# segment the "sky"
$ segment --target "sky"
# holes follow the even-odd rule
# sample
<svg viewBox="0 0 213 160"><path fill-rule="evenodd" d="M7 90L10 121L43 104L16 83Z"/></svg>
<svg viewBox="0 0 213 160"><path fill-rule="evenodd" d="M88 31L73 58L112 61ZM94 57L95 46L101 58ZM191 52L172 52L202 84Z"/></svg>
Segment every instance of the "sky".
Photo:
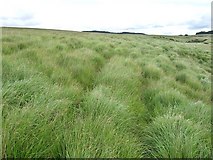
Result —
<svg viewBox="0 0 213 160"><path fill-rule="evenodd" d="M186 34L194 34L200 31L207 31L211 30L211 0L2 0L0 7L0 25L10 27L21 27L38 28L57 29L77 31L99 30L103 31L120 32L137 32L149 34L173 35Z"/></svg>

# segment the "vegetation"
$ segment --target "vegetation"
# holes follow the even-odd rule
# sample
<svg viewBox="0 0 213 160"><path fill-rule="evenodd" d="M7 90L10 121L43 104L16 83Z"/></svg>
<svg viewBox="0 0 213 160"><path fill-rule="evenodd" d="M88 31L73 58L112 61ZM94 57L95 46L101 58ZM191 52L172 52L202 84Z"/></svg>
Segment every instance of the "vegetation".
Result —
<svg viewBox="0 0 213 160"><path fill-rule="evenodd" d="M80 158L103 157L114 158L134 157L163 158L211 158L211 83L210 79L211 71L210 36L160 36L109 34L30 29L3 28L2 44L3 48L2 74L3 136L2 157L7 158ZM199 39L199 44L192 40Z"/></svg>

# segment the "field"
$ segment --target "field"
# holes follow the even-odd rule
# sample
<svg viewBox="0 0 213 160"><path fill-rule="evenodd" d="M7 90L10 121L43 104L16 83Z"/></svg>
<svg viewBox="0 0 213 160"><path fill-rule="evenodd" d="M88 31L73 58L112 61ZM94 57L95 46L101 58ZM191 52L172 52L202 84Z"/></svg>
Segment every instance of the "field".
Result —
<svg viewBox="0 0 213 160"><path fill-rule="evenodd" d="M3 107L2 126L3 130L2 143L2 157L7 158L45 158L50 157L59 158L89 158L93 157L100 158L122 158L126 157L157 158L211 158L211 152L211 47L210 35L201 36L166 36L144 35L128 35L106 34L49 30L31 29L3 28L2 45L2 103Z"/></svg>

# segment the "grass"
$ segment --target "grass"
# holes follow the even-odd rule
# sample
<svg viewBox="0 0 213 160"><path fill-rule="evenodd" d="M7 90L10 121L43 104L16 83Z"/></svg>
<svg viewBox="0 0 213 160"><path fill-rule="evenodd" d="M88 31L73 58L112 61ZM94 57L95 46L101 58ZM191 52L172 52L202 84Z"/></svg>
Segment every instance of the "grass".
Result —
<svg viewBox="0 0 213 160"><path fill-rule="evenodd" d="M206 129L200 124L195 123L191 120L185 118L182 114L167 113L162 116L156 117L153 121L147 128L145 132L146 136L144 143L147 144L147 151L148 156L154 157L156 158L160 157L169 158L178 158L189 157L200 158L198 157L208 158L212 155L210 155L211 146L210 133L206 134L211 131Z"/></svg>
<svg viewBox="0 0 213 160"><path fill-rule="evenodd" d="M211 71L210 36L201 37L197 36L158 36L136 35L121 35L73 32L46 30L10 28L2 28L3 35L2 40L2 104L3 108L2 119L2 128L3 132L2 141L2 158L9 158L211 158L211 85L210 81Z"/></svg>

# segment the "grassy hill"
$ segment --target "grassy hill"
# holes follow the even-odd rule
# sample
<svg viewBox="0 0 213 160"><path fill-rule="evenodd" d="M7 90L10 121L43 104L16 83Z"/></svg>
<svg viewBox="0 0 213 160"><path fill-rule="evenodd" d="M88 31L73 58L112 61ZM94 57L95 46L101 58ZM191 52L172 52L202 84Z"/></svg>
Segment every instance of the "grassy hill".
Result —
<svg viewBox="0 0 213 160"><path fill-rule="evenodd" d="M211 157L211 59L210 36L176 36L120 35L49 30L3 28L2 47L2 64L3 76L2 80L3 110L3 137L2 156L6 158L55 157L68 158L73 157L77 158L100 157L135 157L186 158L204 158Z"/></svg>

